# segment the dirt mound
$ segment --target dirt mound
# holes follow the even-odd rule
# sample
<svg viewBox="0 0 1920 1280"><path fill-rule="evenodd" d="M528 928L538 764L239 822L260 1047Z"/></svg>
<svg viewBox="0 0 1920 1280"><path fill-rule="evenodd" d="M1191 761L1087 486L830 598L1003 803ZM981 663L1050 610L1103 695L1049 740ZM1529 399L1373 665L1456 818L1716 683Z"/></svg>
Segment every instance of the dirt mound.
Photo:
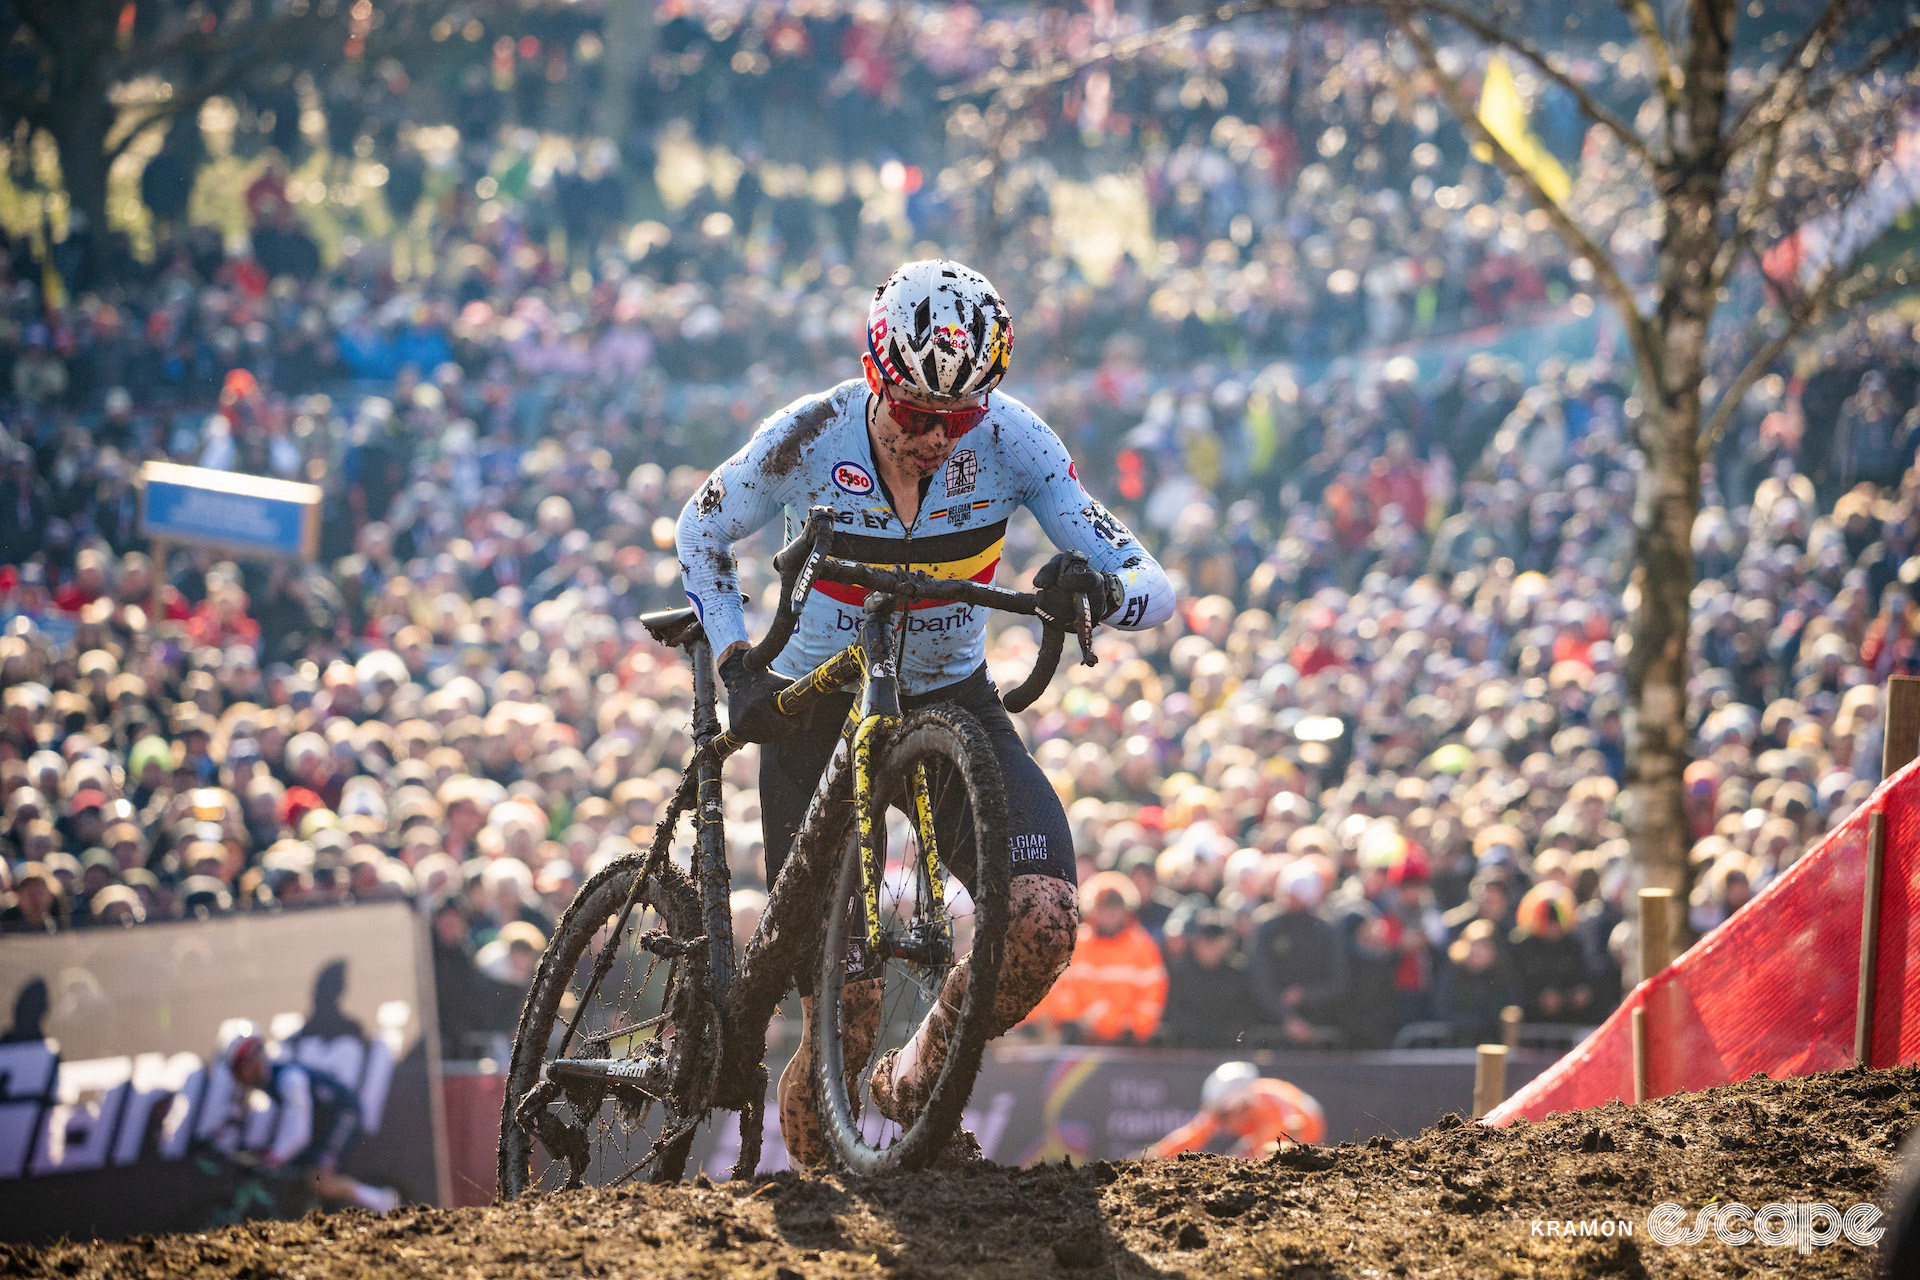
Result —
<svg viewBox="0 0 1920 1280"><path fill-rule="evenodd" d="M1497 1132L1452 1118L1410 1139L1288 1150L1260 1164L1213 1157L1014 1169L990 1165L864 1184L783 1174L747 1183L589 1191L482 1209L404 1211L384 1220L356 1212L193 1235L38 1248L0 1247L0 1274L53 1277L324 1277L455 1274L494 1278L606 1276L903 1277L1467 1277L1868 1276L1874 1252L1841 1242L1803 1256L1790 1247L1662 1246L1647 1236L1647 1213L1666 1200L1693 1210L1711 1200L1824 1202L1842 1208L1881 1196L1900 1140L1920 1122L1920 1070L1903 1068L1780 1081L1763 1079L1634 1108L1618 1105ZM1632 1223L1632 1235L1548 1236L1545 1222Z"/></svg>

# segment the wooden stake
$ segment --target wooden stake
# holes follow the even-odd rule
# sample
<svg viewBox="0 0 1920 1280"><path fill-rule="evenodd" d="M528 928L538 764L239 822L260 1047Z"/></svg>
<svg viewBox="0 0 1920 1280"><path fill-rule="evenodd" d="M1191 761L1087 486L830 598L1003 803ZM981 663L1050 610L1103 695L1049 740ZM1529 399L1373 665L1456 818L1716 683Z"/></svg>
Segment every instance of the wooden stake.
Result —
<svg viewBox="0 0 1920 1280"><path fill-rule="evenodd" d="M1875 1014L1878 948L1886 847L1886 816L1881 810L1869 814L1869 843L1863 890L1862 922L1856 1003L1855 1064L1870 1065ZM1920 676L1896 675L1889 678L1886 694L1881 777L1890 777L1911 762L1920 750Z"/></svg>
<svg viewBox="0 0 1920 1280"><path fill-rule="evenodd" d="M1883 744L1882 777L1890 776L1911 761L1920 750L1920 676L1894 675L1889 678L1886 701Z"/></svg>
<svg viewBox="0 0 1920 1280"><path fill-rule="evenodd" d="M165 587L168 583L167 565L172 551L171 544L165 539L153 539L150 546L150 553L154 575L151 593L147 635L150 639L157 638L163 617Z"/></svg>
<svg viewBox="0 0 1920 1280"><path fill-rule="evenodd" d="M1869 841L1864 886L1854 1050L1856 1066L1869 1066L1872 1046L1877 970L1877 959L1886 838L1885 814L1876 810L1869 815Z"/></svg>
<svg viewBox="0 0 1920 1280"><path fill-rule="evenodd" d="M1664 888L1644 888L1639 891L1639 938L1640 980L1644 981L1665 969L1672 961L1673 917L1674 894L1672 890Z"/></svg>
<svg viewBox="0 0 1920 1280"><path fill-rule="evenodd" d="M1631 1031L1633 1100L1635 1104L1646 1102L1648 1095L1648 1073L1645 1010L1644 1004L1634 1006L1631 1016Z"/></svg>
<svg viewBox="0 0 1920 1280"><path fill-rule="evenodd" d="M1500 1015L1503 1042L1509 1051L1518 1049L1520 1041L1520 1028L1525 1016L1520 1005L1508 1005L1503 1008Z"/></svg>
<svg viewBox="0 0 1920 1280"><path fill-rule="evenodd" d="M1481 1044L1477 1050L1473 1114L1475 1118L1484 1116L1500 1104L1506 1097L1505 1083L1508 1048L1502 1044Z"/></svg>

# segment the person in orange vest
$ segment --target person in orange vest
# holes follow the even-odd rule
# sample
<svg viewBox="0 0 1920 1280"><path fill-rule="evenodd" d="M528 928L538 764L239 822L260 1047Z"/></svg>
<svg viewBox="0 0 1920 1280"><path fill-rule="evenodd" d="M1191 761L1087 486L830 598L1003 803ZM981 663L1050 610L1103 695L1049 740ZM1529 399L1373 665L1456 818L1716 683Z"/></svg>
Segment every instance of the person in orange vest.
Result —
<svg viewBox="0 0 1920 1280"><path fill-rule="evenodd" d="M1107 871L1090 876L1080 893L1081 924L1070 963L1045 998L1026 1019L1032 1025L1076 1028L1083 1043L1145 1043L1157 1029L1165 1004L1169 978L1158 946L1138 920L1139 893L1129 878L1120 872Z"/></svg>
<svg viewBox="0 0 1920 1280"><path fill-rule="evenodd" d="M1316 1100L1295 1086L1279 1079L1262 1078L1254 1064L1238 1060L1218 1067L1203 1084L1201 1110L1193 1119L1146 1149L1147 1158L1166 1158L1205 1147L1223 1129L1238 1139L1230 1155L1252 1158L1263 1156L1284 1142L1310 1144L1322 1142L1327 1134L1324 1113Z"/></svg>

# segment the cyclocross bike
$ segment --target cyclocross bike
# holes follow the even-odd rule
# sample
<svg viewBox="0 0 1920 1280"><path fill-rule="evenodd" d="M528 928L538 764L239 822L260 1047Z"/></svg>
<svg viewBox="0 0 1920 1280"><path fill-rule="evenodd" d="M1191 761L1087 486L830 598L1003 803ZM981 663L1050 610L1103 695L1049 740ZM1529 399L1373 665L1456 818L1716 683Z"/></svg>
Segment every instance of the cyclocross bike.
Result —
<svg viewBox="0 0 1920 1280"><path fill-rule="evenodd" d="M744 744L720 730L711 649L692 607L649 614L640 620L660 643L686 650L694 669L693 754L648 848L614 860L579 889L541 960L518 1025L503 1108L499 1168L501 1194L682 1177L696 1127L717 1108L741 1115L736 1177L752 1176L758 1163L768 1076L763 1061L771 1016L794 985L814 996L812 1073L829 1147L845 1170L869 1176L927 1165L953 1138L979 1068L998 984L1008 917L1010 870L1002 774L977 718L948 703L902 713L895 662L900 620L913 602L956 602L1034 616L1035 595L835 559L831 508L813 508L800 535L774 558L781 589L774 623L747 660L761 670L784 648L816 580L869 589L855 641L778 695L780 713L800 716L836 690L852 686L857 697L754 934L736 960L721 789L722 762ZM876 1061L912 1034L958 964L971 967L943 1066L922 1109L902 1127L862 1104ZM1002 701L1012 712L1026 709L1053 678L1066 631L1046 626L1034 672ZM960 788L969 830L938 830L933 817ZM670 858L680 818L693 815L692 873ZM972 886L951 884L950 854L971 852ZM1077 627L1082 662L1091 665L1091 613L1083 599ZM899 858L889 863L889 810L905 813Z"/></svg>

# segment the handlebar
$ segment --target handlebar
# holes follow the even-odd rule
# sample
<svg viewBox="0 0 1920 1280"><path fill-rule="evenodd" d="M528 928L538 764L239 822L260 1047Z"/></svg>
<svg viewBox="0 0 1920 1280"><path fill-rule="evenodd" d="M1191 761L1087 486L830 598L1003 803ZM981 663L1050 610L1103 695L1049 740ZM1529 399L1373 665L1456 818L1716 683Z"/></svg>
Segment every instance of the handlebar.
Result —
<svg viewBox="0 0 1920 1280"><path fill-rule="evenodd" d="M782 577L777 616L765 636L746 655L747 666L761 671L785 648L795 628L804 602L818 579L882 592L904 602L962 603L1027 616L1038 614L1038 596L966 580L936 579L924 573L892 570L840 559L832 556L833 509L815 506L800 534L774 557L773 564ZM1064 647L1065 629L1043 624L1040 654L1028 679L1003 697L1003 705L1013 713L1030 707L1054 677ZM1077 631L1083 665L1095 665L1091 644L1092 617L1089 603L1082 599Z"/></svg>

